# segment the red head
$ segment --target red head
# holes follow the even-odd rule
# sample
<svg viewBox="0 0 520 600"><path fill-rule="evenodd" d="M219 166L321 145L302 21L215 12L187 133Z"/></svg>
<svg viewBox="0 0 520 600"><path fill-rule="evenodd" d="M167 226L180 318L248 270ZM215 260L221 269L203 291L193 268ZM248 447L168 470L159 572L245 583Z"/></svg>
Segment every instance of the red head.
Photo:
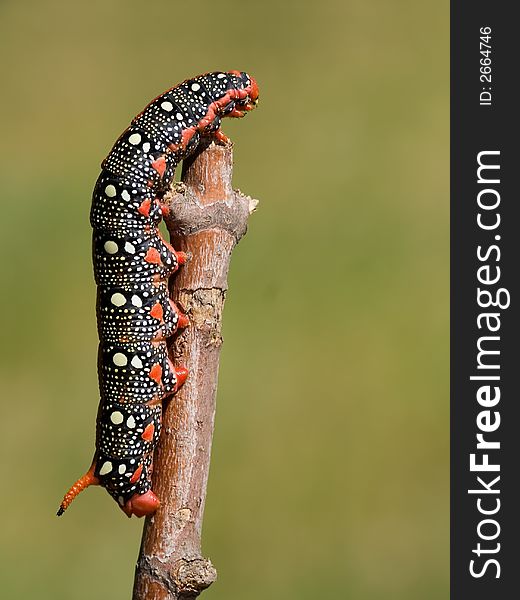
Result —
<svg viewBox="0 0 520 600"><path fill-rule="evenodd" d="M239 78L241 89L247 95L237 103L240 105L246 106L248 110L252 110L257 105L259 96L259 89L256 80L245 72L237 71L230 71L229 73Z"/></svg>
<svg viewBox="0 0 520 600"><path fill-rule="evenodd" d="M251 90L249 93L250 98L255 107L258 102L259 94L259 89L256 80L252 77L250 78L251 84Z"/></svg>

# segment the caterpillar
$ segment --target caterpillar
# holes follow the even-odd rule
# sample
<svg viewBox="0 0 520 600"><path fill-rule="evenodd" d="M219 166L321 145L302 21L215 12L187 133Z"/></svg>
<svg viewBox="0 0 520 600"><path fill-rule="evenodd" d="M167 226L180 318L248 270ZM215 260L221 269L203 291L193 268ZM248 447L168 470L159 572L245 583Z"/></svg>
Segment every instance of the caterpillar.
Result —
<svg viewBox="0 0 520 600"><path fill-rule="evenodd" d="M161 503L151 488L153 454L161 430L162 400L176 392L189 375L187 369L181 366L175 367L168 358L166 339L179 329L188 326L188 319L168 296L168 278L188 259L185 253L177 252L161 236L158 226L167 209L163 199L179 162L194 152L202 136L211 135L221 142L229 141L220 129L222 117L242 117L257 105L259 92L256 81L245 72L229 71L208 73L185 81L152 100L121 135L101 165L101 171L94 188L90 219L93 230L93 255L94 277L97 285L98 369L100 400L96 423L96 441L93 461L87 472L74 483L65 495L56 515L61 516L79 492L91 485L99 485L105 488L128 517L152 514Z"/></svg>

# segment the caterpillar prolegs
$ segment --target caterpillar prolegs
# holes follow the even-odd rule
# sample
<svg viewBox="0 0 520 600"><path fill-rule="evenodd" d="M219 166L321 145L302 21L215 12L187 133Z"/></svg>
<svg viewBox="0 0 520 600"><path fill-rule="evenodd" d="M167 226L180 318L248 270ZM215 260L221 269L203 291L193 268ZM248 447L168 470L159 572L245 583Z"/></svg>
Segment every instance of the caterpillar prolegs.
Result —
<svg viewBox="0 0 520 600"><path fill-rule="evenodd" d="M166 339L178 329L188 325L188 320L168 297L168 279L186 260L186 255L177 251L161 237L158 227L165 209L162 200L179 162L195 151L202 135L213 135L220 141L228 140L220 130L222 117L241 117L257 105L258 88L255 80L243 71L209 73L187 80L157 97L137 116L119 138L102 164L102 170L94 188L91 215L94 274L97 285L97 317L99 340L98 370L100 394L96 433L96 448L91 467L66 493L57 514L62 515L77 494L90 485L103 485L127 515L143 516L155 512L160 502L150 487L154 449L159 439L163 399L177 391L189 374L184 367L175 367L168 358Z"/></svg>

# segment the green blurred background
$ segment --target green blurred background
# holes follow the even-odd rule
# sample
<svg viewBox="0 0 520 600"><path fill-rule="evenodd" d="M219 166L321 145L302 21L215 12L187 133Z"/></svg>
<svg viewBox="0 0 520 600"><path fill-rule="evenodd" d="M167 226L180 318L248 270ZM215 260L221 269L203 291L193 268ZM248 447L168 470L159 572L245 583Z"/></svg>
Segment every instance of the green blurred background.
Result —
<svg viewBox="0 0 520 600"><path fill-rule="evenodd" d="M101 160L132 117L156 94L189 76L216 69L244 69L257 76L262 94L259 109L243 120L225 123L224 131L235 141L235 185L262 202L233 258L225 316L216 428L203 538L204 550L219 570L219 579L203 596L208 599L327 598L424 600L448 598L448 2L403 0L237 1L222 2L5 0L0 3L1 99L1 296L2 506L1 596L7 598L68 600L129 598L143 521L127 520L102 489L90 489L60 521L54 513L65 489L90 463L98 398L96 371L95 289L91 272L89 212L91 191Z"/></svg>

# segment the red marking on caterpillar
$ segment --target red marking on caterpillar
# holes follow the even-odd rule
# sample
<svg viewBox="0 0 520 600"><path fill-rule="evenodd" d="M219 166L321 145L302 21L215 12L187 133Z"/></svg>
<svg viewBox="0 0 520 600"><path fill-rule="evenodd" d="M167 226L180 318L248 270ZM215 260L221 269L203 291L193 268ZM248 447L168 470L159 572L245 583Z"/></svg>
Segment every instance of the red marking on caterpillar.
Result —
<svg viewBox="0 0 520 600"><path fill-rule="evenodd" d="M96 449L91 467L66 493L57 514L61 515L80 492L90 485L103 485L127 516L142 516L153 513L161 503L150 487L154 453L161 427L162 399L176 392L187 379L188 369L173 365L169 358L165 339L190 322L169 298L167 280L188 259L185 252L177 252L160 236L158 225L168 210L162 200L179 162L195 151L202 135L211 135L221 142L229 141L220 130L221 121L225 116L240 117L257 105L258 87L255 80L243 71L209 73L188 80L168 90L150 102L118 139L102 165L102 170L94 189L90 222L94 230L93 255L95 281L98 285L99 379L101 396L97 424Z"/></svg>
<svg viewBox="0 0 520 600"><path fill-rule="evenodd" d="M141 437L143 440L151 442L153 438L154 434L155 427L153 423L150 423L146 428L142 434Z"/></svg>
<svg viewBox="0 0 520 600"><path fill-rule="evenodd" d="M156 248L149 248L144 258L145 261L152 264L157 264L161 266L162 262L160 254Z"/></svg>
<svg viewBox="0 0 520 600"><path fill-rule="evenodd" d="M150 315L156 319L160 321L163 319L163 310L161 305L158 301L152 308L150 311Z"/></svg>
<svg viewBox="0 0 520 600"><path fill-rule="evenodd" d="M164 174L166 169L166 160L164 156L161 156L156 160L151 163L152 168L154 168L159 174L161 178Z"/></svg>
<svg viewBox="0 0 520 600"><path fill-rule="evenodd" d="M159 384L161 383L162 375L163 370L161 365L157 363L152 366L152 367L149 373L150 380L151 379L155 381Z"/></svg>
<svg viewBox="0 0 520 600"><path fill-rule="evenodd" d="M151 204L151 200L149 199L145 199L140 205L138 208L138 212L144 216L147 217L149 216Z"/></svg>
<svg viewBox="0 0 520 600"><path fill-rule="evenodd" d="M129 481L131 482L129 483L136 483L139 479L141 476L143 470L143 466L144 465L140 464L137 469L131 477Z"/></svg>

